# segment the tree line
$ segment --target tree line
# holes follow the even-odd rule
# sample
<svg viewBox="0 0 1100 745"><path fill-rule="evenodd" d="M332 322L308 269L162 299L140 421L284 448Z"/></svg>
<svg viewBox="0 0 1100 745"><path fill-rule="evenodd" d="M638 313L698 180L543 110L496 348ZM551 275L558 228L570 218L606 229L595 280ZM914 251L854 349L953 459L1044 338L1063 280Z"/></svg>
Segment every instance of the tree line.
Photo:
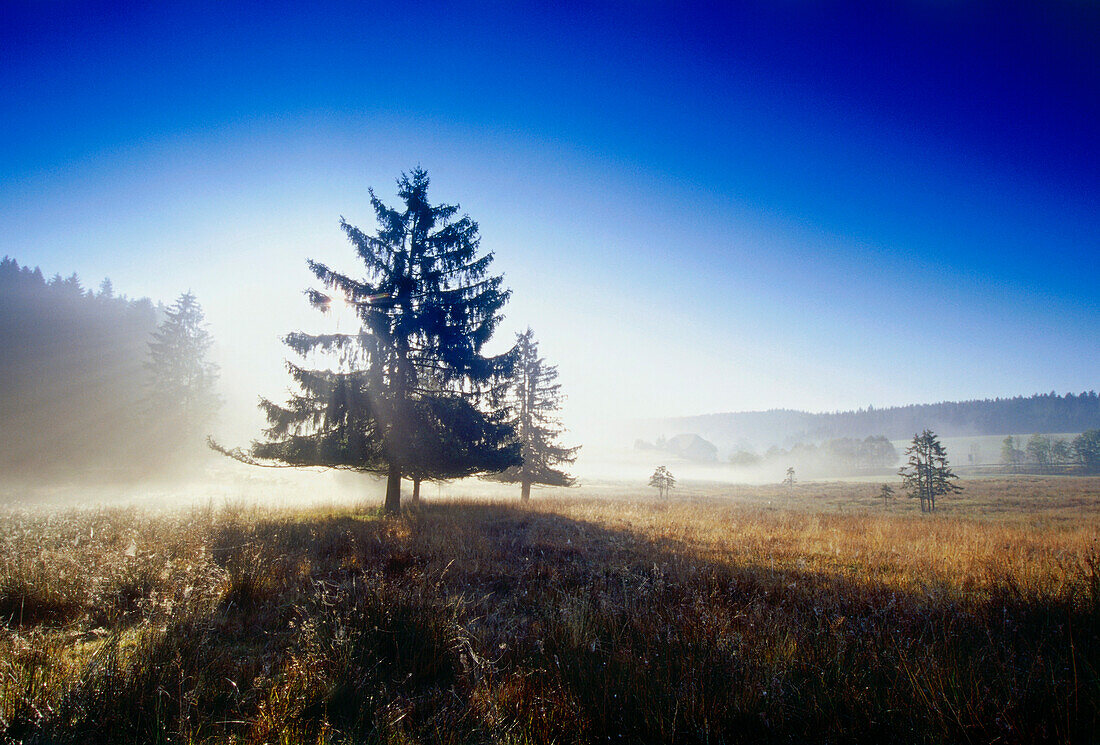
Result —
<svg viewBox="0 0 1100 745"><path fill-rule="evenodd" d="M932 430L925 429L920 434L915 434L905 452L906 462L896 473L902 478L902 487L910 498L917 498L922 512L935 512L938 497L959 492L963 489L955 481L959 478L950 468L946 449ZM657 489L661 500L668 499L670 493L677 481L667 466L658 466L650 478L648 485ZM796 468L792 465L787 465L781 485L791 494L795 493L796 477ZM896 491L889 483L883 483L879 495L887 508ZM874 442L876 438L867 438L868 441ZM896 453L890 463L896 461Z"/></svg>
<svg viewBox="0 0 1100 745"><path fill-rule="evenodd" d="M883 434L862 438L837 438L824 442L819 446L812 443L795 443L789 450L773 446L760 455L748 450L738 450L731 454L729 463L742 467L765 466L780 464L793 464L798 470L821 475L841 475L894 468L899 458L896 448Z"/></svg>
<svg viewBox="0 0 1100 745"><path fill-rule="evenodd" d="M85 289L77 275L45 277L40 269L21 265L12 257L0 259L0 379L4 385L0 403L0 464L5 475L25 477L118 475L122 471L132 474L178 461L196 443L201 444L200 431L205 428L219 403L213 391L218 372L205 358L211 343L197 299L186 292L171 306L155 306L148 298L132 299L117 294L109 278L102 281L97 290Z"/></svg>
<svg viewBox="0 0 1100 745"><path fill-rule="evenodd" d="M836 438L820 444L797 442L788 449L772 446L762 454L743 448L736 449L729 455L728 464L740 468L771 467L793 463L801 470L820 475L842 475L895 468L899 456L892 443L883 435L873 435L862 438ZM703 463L719 463L717 447L696 434L681 434L670 438L660 436L652 443L642 439L635 440L634 448L641 451L652 450L669 453L682 459Z"/></svg>
<svg viewBox="0 0 1100 745"><path fill-rule="evenodd" d="M1100 429L1092 429L1079 434L1071 440L1064 437L1044 435L1036 433L1030 436L1021 449L1021 439L1010 435L1003 440L1001 451L1001 462L1013 470L1024 468L1035 469L1041 472L1051 472L1081 469L1089 473L1100 472Z"/></svg>
<svg viewBox="0 0 1100 745"><path fill-rule="evenodd" d="M1095 390L1061 395L1054 392L1023 396L881 408L872 407L844 412L816 413L788 410L715 414L674 419L656 423L665 430L696 432L714 442L730 445L740 442L780 442L819 441L845 437L862 438L868 433L880 433L891 440L907 439L929 425L941 436L1003 435L1014 432L1081 432L1091 429L1100 429L1100 397Z"/></svg>

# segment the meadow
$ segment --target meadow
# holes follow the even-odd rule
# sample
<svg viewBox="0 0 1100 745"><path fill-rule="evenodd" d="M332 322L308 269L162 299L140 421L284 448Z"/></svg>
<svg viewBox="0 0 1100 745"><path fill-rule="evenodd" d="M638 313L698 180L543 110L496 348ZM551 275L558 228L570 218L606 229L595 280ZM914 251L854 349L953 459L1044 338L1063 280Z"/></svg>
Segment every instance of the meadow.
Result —
<svg viewBox="0 0 1100 745"><path fill-rule="evenodd" d="M355 504L273 508L231 501L151 512L135 506L48 510L10 504L0 512L0 740L29 743L353 743L1095 742L1100 732L1100 478L1023 477L971 480L934 515L921 515L911 500L879 501L877 483L807 483L793 488L685 482L666 503L641 489L612 484L539 494L527 506L511 497L430 499L395 519Z"/></svg>

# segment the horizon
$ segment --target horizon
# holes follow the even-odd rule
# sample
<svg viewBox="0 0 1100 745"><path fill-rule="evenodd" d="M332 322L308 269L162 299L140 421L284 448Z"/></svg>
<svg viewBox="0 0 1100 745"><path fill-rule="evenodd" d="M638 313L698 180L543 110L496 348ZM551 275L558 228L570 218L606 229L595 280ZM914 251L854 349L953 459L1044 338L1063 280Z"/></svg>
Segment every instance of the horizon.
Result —
<svg viewBox="0 0 1100 745"><path fill-rule="evenodd" d="M794 409L782 407L733 411L705 412L665 417L667 419L679 419L742 414L761 414L775 412L787 412L814 415L835 415L853 413L860 413L872 410L882 410L948 404L976 403L1050 396L1062 398L1069 396L1096 395L1096 390L1091 388L1083 391L1067 391L1060 393L1054 391L1004 396L957 400L927 401L885 405L880 406L872 404L858 408L825 410Z"/></svg>

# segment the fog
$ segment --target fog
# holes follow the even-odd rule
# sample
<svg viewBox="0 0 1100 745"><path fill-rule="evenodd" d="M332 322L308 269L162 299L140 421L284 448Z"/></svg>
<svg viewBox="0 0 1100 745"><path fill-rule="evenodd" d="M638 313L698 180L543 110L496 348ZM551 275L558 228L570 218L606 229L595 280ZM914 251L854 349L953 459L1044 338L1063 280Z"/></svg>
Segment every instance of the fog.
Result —
<svg viewBox="0 0 1100 745"><path fill-rule="evenodd" d="M581 161L550 169L544 155L511 153L531 167L548 168L537 206L509 199L517 177L498 170L471 179L469 163L455 164L438 143L424 147L446 165L432 188L444 201L458 201L479 221L481 244L512 294L484 354L507 351L519 331L533 327L543 357L560 371L562 446L582 446L571 472L583 490L605 485L645 493L649 473L665 464L684 482L778 483L793 466L801 479L877 477L891 472L897 462L837 464L838 441L886 437L900 454L908 437L927 427L948 438L1081 431L1095 425L1095 400L1055 396L1014 404L1005 398L1059 385L1062 392L1089 388L1092 360L1087 343L1057 343L1051 334L1032 333L1036 345L1055 344L1055 350L1005 348L982 318L939 317L940 327L951 341L984 330L951 360L915 373L894 334L906 317L895 305L875 306L878 330L861 337L848 324L867 307L832 303L836 277L823 276L791 293L781 266L757 257L733 271L722 246L736 245L739 257L794 256L798 238L823 251L836 241L733 209L720 227L698 228L711 203L687 200L683 187L658 180L658 190L688 227L685 239L661 214L662 201L620 172L607 176L602 185L634 203L617 208L620 228L607 228L597 207L572 192ZM84 202L103 182L115 185L96 211L79 209L72 218L88 250L72 254L44 211L5 206L18 229L2 299L2 463L5 499L79 503L143 497L151 503L236 498L276 502L378 499L379 483L367 475L249 468L205 448L208 435L226 448L248 447L268 426L258 400L284 402L293 389L288 360L322 370L334 361L315 356L300 360L281 341L289 333L357 333L360 319L339 301L323 314L310 306L304 292L319 285L305 264L311 258L357 278L364 268L339 228L338 215L370 232L375 228L366 187L392 202L392 173L377 167L366 176L334 162L332 153L289 152L281 163L260 163L263 141L232 155L227 144L190 143L153 159L150 180L138 179L142 158L94 171L80 184L39 183L44 203ZM149 401L148 349L171 304L189 290L203 307L219 407L197 421ZM510 493L505 486L469 479L425 487L424 498ZM713 447L713 456L701 458L637 446L683 435L697 436ZM952 455L965 466L997 463L997 446L987 442L977 454L961 443ZM658 247L683 239L699 251L678 261ZM199 153L223 166L184 168L185 156ZM247 183L225 166L230 162L254 169ZM964 405L931 405L931 401L1003 398ZM1064 363L1054 370L1039 361L1056 357Z"/></svg>
<svg viewBox="0 0 1100 745"><path fill-rule="evenodd" d="M305 271L292 272L297 289L278 302L262 293L197 297L206 313L200 325L208 335L211 379L207 412L184 412L172 389L158 400L150 371L151 353L169 318L179 315L179 298L132 299L111 283L86 288L77 277L57 278L6 258L0 273L0 345L4 350L0 500L18 506L138 505L154 509L231 502L272 505L377 504L386 490L379 476L324 468L267 468L240 463L205 446L208 436L229 450L259 440L267 423L257 404L261 397L282 403L293 389L287 361L318 369L338 369L339 357L321 351L298 358L280 339L291 331L319 334L358 332L360 320L345 302L333 302L324 314L308 306L303 289L316 286ZM1063 439L1097 424L1097 394L1050 394L1002 399L817 413L787 409L694 416L653 416L676 407L677 391L664 390L660 396L640 396L640 375L606 374L600 384L581 378L570 354L561 355L560 445L581 448L569 470L578 488L536 488L535 495L587 495L652 496L647 478L659 466L668 466L684 489L693 484L777 484L794 468L797 479L892 479L911 433L930 426L942 435L957 468L1000 467L1003 434L1066 432ZM429 480L422 488L423 499L516 496L517 487L476 478ZM505 322L485 349L487 355L500 354L512 345L514 324ZM559 343L541 343L540 352L554 365ZM698 396L709 392L685 376L682 384ZM626 414L617 398L638 396ZM591 337L587 328L575 331L581 346ZM355 267L344 255L333 265Z"/></svg>

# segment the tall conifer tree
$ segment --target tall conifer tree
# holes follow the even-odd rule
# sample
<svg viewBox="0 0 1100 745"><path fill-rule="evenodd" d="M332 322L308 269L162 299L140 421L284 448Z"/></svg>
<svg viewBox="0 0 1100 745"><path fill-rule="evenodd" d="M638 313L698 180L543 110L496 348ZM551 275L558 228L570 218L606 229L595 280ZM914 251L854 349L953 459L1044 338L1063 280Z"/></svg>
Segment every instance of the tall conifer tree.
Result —
<svg viewBox="0 0 1100 745"><path fill-rule="evenodd" d="M215 391L219 368L207 358L214 341L205 326L205 316L195 295L189 291L180 295L166 311L164 320L157 328L149 345L149 359L146 365L150 378L149 406L151 415L168 440L184 446L202 435L201 430L215 415L222 401Z"/></svg>
<svg viewBox="0 0 1100 745"><path fill-rule="evenodd" d="M400 511L400 479L447 478L503 469L519 461L500 403L513 363L513 351L491 358L481 353L502 318L501 311L509 296L501 276L488 273L494 255L481 252L477 224L453 205L432 205L428 200L429 175L419 168L397 179L401 208L390 208L370 191L378 231L372 236L341 219L342 228L367 269L363 279L355 279L312 260L307 264L324 288L306 291L312 306L325 312L337 295L356 312L360 326L358 333L317 335L290 333L283 341L300 356L323 352L336 356L336 369L311 369L288 362L288 367L300 390L284 405L260 402L269 422L265 441L252 444L251 457L291 465L320 465L387 475L386 512Z"/></svg>
<svg viewBox="0 0 1100 745"><path fill-rule="evenodd" d="M580 447L561 447L557 442L564 430L557 415L563 401L557 368L540 357L532 329L528 328L525 332L517 335L515 368L513 372L510 396L514 426L520 446L521 464L508 469L496 477L502 481L521 484L521 500L529 500L532 485L571 486L576 482L574 478L556 466L573 463Z"/></svg>

